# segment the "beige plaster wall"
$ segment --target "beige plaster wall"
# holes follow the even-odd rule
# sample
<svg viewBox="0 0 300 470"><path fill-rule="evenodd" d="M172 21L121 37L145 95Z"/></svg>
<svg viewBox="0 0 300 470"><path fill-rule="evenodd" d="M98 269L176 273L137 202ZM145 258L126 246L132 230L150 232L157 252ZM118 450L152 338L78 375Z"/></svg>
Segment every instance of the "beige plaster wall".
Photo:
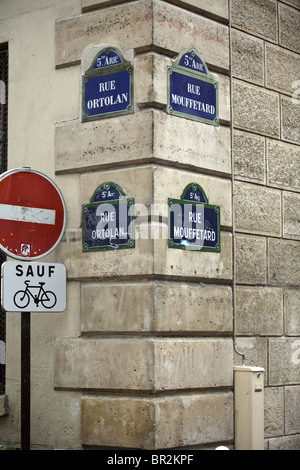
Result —
<svg viewBox="0 0 300 470"><path fill-rule="evenodd" d="M80 13L81 1L40 0L36 1L14 2L3 0L0 6L0 43L9 42L9 56L8 169L29 166L46 174L55 181L63 193L68 209L67 226L77 223L79 219L72 207L76 207L79 202L79 193L77 175L71 176L66 180L64 176L56 177L54 163L54 141L56 121L72 119L78 108L79 80L79 67L70 68L67 73L63 70L59 71L55 70L55 22L57 18ZM76 282L69 282L67 287L68 307L65 312L39 315L32 313L31 326L32 351L31 362L31 382L32 418L31 433L32 448L80 448L80 394L56 393L53 386L54 342L56 338L79 335L79 319L80 285ZM20 446L20 314L8 312L6 316L7 320L6 355L6 415L0 418L0 442ZM57 256L55 252L43 260L57 262ZM5 408L1 398L1 409Z"/></svg>

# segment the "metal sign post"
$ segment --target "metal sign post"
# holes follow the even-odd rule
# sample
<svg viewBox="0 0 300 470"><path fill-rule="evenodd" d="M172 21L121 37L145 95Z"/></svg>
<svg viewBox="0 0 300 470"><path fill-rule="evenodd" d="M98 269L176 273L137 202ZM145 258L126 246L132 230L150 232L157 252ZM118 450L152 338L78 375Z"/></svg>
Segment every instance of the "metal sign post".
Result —
<svg viewBox="0 0 300 470"><path fill-rule="evenodd" d="M30 312L22 312L21 315L21 450L30 450L30 413L31 409L30 396L30 368L31 345L30 334L31 320L31 316Z"/></svg>
<svg viewBox="0 0 300 470"><path fill-rule="evenodd" d="M30 450L30 383L31 343L30 335L31 319L31 312L61 312L65 310L66 306L66 270L65 265L58 263L47 263L6 261L2 266L2 276L1 302L4 310L11 312L21 312L21 446L22 450Z"/></svg>

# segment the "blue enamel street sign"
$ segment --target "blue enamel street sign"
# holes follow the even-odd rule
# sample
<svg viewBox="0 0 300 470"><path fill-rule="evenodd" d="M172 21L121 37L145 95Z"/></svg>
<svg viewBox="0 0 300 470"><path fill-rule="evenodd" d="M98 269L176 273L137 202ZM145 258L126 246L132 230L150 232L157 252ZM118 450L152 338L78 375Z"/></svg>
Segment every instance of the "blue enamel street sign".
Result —
<svg viewBox="0 0 300 470"><path fill-rule="evenodd" d="M205 63L198 53L193 50L187 50L180 54L171 67L168 67L168 106L167 108L168 114L193 120L216 126L219 126L219 109L218 84L213 78L212 74L209 72Z"/></svg>
<svg viewBox="0 0 300 470"><path fill-rule="evenodd" d="M128 199L120 187L114 183L110 182L106 182L99 186L94 193L89 204L84 204L82 211L82 248L83 252L106 250L114 250L135 247L134 232L134 217L133 213L134 202L133 198Z"/></svg>
<svg viewBox="0 0 300 470"><path fill-rule="evenodd" d="M220 206L216 206L207 204L208 200L202 188L195 183L190 183L184 190L180 200L172 199L168 199L169 209L169 248L173 248L199 251L220 252Z"/></svg>
<svg viewBox="0 0 300 470"><path fill-rule="evenodd" d="M94 59L92 64L83 77L82 94L82 120L86 121L133 113L133 67L130 62L126 61L123 57L120 51L115 48L106 48L99 52Z"/></svg>

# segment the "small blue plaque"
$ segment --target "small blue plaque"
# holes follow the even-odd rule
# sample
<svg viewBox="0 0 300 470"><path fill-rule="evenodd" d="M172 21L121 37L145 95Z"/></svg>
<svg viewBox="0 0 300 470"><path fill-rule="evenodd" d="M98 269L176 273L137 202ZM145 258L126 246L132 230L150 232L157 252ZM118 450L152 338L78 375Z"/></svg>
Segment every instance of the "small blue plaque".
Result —
<svg viewBox="0 0 300 470"><path fill-rule="evenodd" d="M216 126L219 126L219 110L218 83L214 80L212 75L208 70L204 61L198 53L193 50L183 51L171 67L168 67L168 106L167 108L168 114L193 120Z"/></svg>
<svg viewBox="0 0 300 470"><path fill-rule="evenodd" d="M93 62L93 69L98 69L122 64L122 57L120 53L115 49L104 49L106 50L100 52L96 57Z"/></svg>
<svg viewBox="0 0 300 470"><path fill-rule="evenodd" d="M168 199L169 209L169 248L188 250L213 252L220 253L220 206L215 206L203 202L208 201L203 189L195 183L191 183L184 190L180 200L172 199Z"/></svg>
<svg viewBox="0 0 300 470"><path fill-rule="evenodd" d="M106 48L99 52L94 59L92 64L83 77L82 88L82 120L86 121L133 113L133 67L130 62L126 61L123 57L120 51L115 48Z"/></svg>
<svg viewBox="0 0 300 470"><path fill-rule="evenodd" d="M196 72L204 73L205 75L209 74L205 63L199 55L194 52L196 51L190 50L192 51L188 50L181 54L178 63L179 66L190 70Z"/></svg>
<svg viewBox="0 0 300 470"><path fill-rule="evenodd" d="M110 182L106 182L99 186L94 193L89 204L84 204L82 210L82 248L83 252L87 252L103 250L115 250L135 247L134 230L134 213L133 215L134 202L133 198L128 199L120 187L114 183Z"/></svg>

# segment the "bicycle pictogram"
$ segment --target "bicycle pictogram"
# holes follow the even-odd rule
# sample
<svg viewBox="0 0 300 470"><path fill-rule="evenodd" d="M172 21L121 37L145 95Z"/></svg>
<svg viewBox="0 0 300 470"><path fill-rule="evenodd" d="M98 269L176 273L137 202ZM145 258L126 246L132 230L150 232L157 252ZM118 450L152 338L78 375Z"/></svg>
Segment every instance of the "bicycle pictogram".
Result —
<svg viewBox="0 0 300 470"><path fill-rule="evenodd" d="M51 291L45 291L44 288L45 282L39 282L39 285L29 285L30 281L26 280L25 282L26 286L25 290L21 290L15 293L14 298L14 303L19 309L24 309L28 306L30 301L31 296L37 308L40 302L44 308L49 309L53 308L57 301L56 295ZM38 293L35 294L31 291L35 289L34 293L38 288Z"/></svg>

